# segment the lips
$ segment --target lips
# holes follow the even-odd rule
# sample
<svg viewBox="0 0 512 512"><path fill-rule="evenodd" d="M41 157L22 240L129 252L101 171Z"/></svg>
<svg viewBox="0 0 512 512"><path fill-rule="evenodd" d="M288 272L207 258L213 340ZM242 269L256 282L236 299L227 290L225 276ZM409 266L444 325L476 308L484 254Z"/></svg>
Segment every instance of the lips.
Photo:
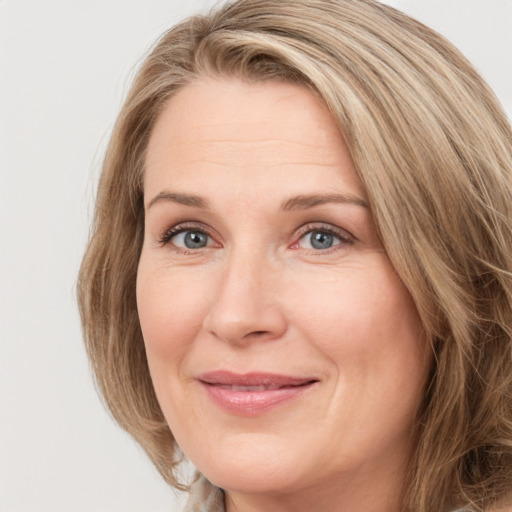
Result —
<svg viewBox="0 0 512 512"><path fill-rule="evenodd" d="M300 397L306 392L314 387L319 380L313 377L299 377L265 373L256 373L238 374L226 371L216 371L200 375L197 379L213 403L228 412L239 415L252 416L265 413L277 407Z"/></svg>

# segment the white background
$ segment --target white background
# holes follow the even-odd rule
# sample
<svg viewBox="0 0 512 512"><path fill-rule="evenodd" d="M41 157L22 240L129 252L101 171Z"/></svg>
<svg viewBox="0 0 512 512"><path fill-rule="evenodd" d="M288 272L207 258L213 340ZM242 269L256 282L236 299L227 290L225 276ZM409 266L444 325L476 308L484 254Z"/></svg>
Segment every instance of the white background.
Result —
<svg viewBox="0 0 512 512"><path fill-rule="evenodd" d="M75 280L87 236L95 185L108 136L137 62L162 31L191 13L215 4L211 0L0 0L0 441L0 512L154 512L179 510L175 495L163 482L137 446L111 421L95 394L82 344L74 292ZM396 0L388 2L410 13L447 36L470 58L496 91L510 116L512 112L512 0Z"/></svg>

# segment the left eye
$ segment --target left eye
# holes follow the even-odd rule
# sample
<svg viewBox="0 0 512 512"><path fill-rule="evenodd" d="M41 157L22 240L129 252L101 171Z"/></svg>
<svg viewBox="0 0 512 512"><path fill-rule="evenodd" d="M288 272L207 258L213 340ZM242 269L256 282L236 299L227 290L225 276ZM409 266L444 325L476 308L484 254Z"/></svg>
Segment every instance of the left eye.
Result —
<svg viewBox="0 0 512 512"><path fill-rule="evenodd" d="M329 249L333 247L342 243L342 241L339 237L332 233L328 231L324 230L311 230L304 235L300 238L299 243L300 248L306 249L323 250Z"/></svg>
<svg viewBox="0 0 512 512"><path fill-rule="evenodd" d="M201 231L186 230L178 233L172 236L171 240L174 246L190 249L198 249L206 247L209 243L210 239L209 235Z"/></svg>

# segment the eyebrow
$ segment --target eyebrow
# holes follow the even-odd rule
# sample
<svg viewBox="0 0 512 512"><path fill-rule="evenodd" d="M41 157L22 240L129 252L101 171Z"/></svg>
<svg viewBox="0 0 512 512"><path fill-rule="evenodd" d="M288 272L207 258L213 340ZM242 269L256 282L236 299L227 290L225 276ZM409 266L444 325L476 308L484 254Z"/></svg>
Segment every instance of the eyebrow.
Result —
<svg viewBox="0 0 512 512"><path fill-rule="evenodd" d="M161 201L169 201L177 203L186 206L204 209L208 208L208 201L204 198L195 195L183 193L177 193L165 191L162 191L153 198L148 204L146 208L147 210L155 204Z"/></svg>
<svg viewBox="0 0 512 512"><path fill-rule="evenodd" d="M368 204L362 199L356 196L345 194L313 194L311 195L299 195L291 198L282 203L281 208L284 211L304 210L325 204L332 203L350 204L360 206L364 208L369 208ZM191 194L163 191L158 194L148 203L147 208L148 209L158 202L165 201L169 201L186 206L204 209L209 208L209 202L203 197Z"/></svg>
<svg viewBox="0 0 512 512"><path fill-rule="evenodd" d="M368 204L361 198L348 194L326 194L324 195L314 194L312 195L301 195L293 197L284 202L281 208L286 211L298 210L302 210L329 203L333 203L350 204L360 206L364 208L369 208Z"/></svg>

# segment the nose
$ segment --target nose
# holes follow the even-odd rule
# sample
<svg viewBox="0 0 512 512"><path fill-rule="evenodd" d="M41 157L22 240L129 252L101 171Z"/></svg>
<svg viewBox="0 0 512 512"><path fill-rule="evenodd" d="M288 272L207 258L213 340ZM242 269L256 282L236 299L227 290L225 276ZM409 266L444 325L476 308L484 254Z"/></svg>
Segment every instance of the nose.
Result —
<svg viewBox="0 0 512 512"><path fill-rule="evenodd" d="M264 257L241 255L232 254L216 281L217 285L212 302L203 322L203 328L217 338L234 345L243 344L256 340L267 341L278 339L287 331L287 320L279 301L278 285L275 272L271 271L270 266Z"/></svg>

